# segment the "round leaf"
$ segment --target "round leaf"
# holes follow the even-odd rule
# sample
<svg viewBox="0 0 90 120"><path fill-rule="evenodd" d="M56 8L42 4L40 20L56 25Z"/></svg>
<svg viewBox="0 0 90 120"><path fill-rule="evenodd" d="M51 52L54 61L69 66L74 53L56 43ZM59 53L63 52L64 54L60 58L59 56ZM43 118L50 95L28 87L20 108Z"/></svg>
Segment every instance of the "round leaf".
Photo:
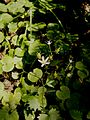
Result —
<svg viewBox="0 0 90 120"><path fill-rule="evenodd" d="M37 77L36 77L34 73L30 72L28 74L28 79L32 82L36 82L40 79Z"/></svg>
<svg viewBox="0 0 90 120"><path fill-rule="evenodd" d="M41 78L43 74L41 69L35 68L33 71L33 72L37 77Z"/></svg>
<svg viewBox="0 0 90 120"><path fill-rule="evenodd" d="M12 71L14 67L14 61L12 57L7 55L3 57L2 62L3 66L2 67L3 71L8 72Z"/></svg>

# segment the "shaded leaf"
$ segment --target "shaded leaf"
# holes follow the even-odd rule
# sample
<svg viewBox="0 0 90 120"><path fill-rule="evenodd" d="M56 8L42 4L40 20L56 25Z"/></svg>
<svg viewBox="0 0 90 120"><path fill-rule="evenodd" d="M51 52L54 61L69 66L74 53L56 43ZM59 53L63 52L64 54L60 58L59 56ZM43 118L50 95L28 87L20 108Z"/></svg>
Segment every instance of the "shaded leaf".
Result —
<svg viewBox="0 0 90 120"><path fill-rule="evenodd" d="M56 91L56 95L59 99L64 100L68 99L69 97L70 99L70 91L68 87L66 86L62 86L60 87L61 91L59 90Z"/></svg>

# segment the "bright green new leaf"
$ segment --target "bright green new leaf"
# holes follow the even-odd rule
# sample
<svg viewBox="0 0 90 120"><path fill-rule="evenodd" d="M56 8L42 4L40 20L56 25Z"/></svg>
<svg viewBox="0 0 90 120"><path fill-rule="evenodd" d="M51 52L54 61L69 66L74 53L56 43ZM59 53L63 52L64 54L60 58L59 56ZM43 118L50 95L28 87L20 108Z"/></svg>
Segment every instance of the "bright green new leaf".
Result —
<svg viewBox="0 0 90 120"><path fill-rule="evenodd" d="M4 38L4 35L1 31L0 33L0 43L3 42Z"/></svg>
<svg viewBox="0 0 90 120"><path fill-rule="evenodd" d="M60 87L61 91L59 90L56 91L56 95L59 99L64 100L68 99L69 97L70 99L70 91L68 87L66 86L62 86Z"/></svg>
<svg viewBox="0 0 90 120"><path fill-rule="evenodd" d="M40 120L49 120L49 116L46 114L40 114L39 119Z"/></svg>
<svg viewBox="0 0 90 120"><path fill-rule="evenodd" d="M14 60L11 56L5 55L2 60L3 67L2 65L2 67L3 71L8 72L12 71L14 67Z"/></svg>

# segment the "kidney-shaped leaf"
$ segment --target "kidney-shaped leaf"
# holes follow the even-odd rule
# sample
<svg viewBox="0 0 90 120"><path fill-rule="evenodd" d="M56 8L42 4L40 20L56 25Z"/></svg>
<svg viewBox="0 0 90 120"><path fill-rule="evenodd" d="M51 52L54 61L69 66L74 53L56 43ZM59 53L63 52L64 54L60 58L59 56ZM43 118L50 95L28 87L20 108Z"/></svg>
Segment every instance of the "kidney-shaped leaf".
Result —
<svg viewBox="0 0 90 120"><path fill-rule="evenodd" d="M2 65L2 67L3 71L8 72L12 71L14 67L14 61L12 57L7 55L5 55L2 60L3 67Z"/></svg>
<svg viewBox="0 0 90 120"><path fill-rule="evenodd" d="M34 72L29 72L28 75L28 79L32 82L36 82L41 78L43 74L41 69L36 68L32 71Z"/></svg>
<svg viewBox="0 0 90 120"><path fill-rule="evenodd" d="M56 95L59 99L64 100L68 99L69 97L70 99L70 91L68 87L66 86L62 86L60 87L61 91L59 90L56 91Z"/></svg>

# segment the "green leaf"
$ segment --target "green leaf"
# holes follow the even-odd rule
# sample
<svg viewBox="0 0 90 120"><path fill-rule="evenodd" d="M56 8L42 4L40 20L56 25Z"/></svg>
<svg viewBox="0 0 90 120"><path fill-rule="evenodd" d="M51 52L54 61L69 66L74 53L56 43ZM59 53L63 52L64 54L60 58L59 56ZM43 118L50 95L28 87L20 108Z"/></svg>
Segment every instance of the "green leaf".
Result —
<svg viewBox="0 0 90 120"><path fill-rule="evenodd" d="M56 95L59 99L64 100L68 99L69 97L70 99L70 91L68 87L66 86L62 86L60 87L61 91L59 90L56 91Z"/></svg>
<svg viewBox="0 0 90 120"><path fill-rule="evenodd" d="M38 110L36 109L41 110L41 107L38 96L30 96L29 98L29 102L28 100L30 108L33 109L34 109L34 111Z"/></svg>
<svg viewBox="0 0 90 120"><path fill-rule="evenodd" d="M31 55L34 55L38 52L40 44L38 40L37 40L33 42L30 42L28 49L28 53Z"/></svg>
<svg viewBox="0 0 90 120"><path fill-rule="evenodd" d="M14 64L15 64L17 69L23 69L23 67L22 58L16 57L14 57Z"/></svg>
<svg viewBox="0 0 90 120"><path fill-rule="evenodd" d="M90 119L90 110L87 115L87 119Z"/></svg>
<svg viewBox="0 0 90 120"><path fill-rule="evenodd" d="M75 120L82 120L82 113L80 111L76 110L71 110L70 113L71 117Z"/></svg>
<svg viewBox="0 0 90 120"><path fill-rule="evenodd" d="M3 42L4 38L4 35L1 31L0 33L0 43Z"/></svg>
<svg viewBox="0 0 90 120"><path fill-rule="evenodd" d="M47 114L40 114L39 119L40 120L49 120L49 118Z"/></svg>
<svg viewBox="0 0 90 120"><path fill-rule="evenodd" d="M9 115L9 120L19 120L19 116L17 111L15 110L10 114Z"/></svg>
<svg viewBox="0 0 90 120"><path fill-rule="evenodd" d="M54 88L54 87L53 83L56 81L47 79L46 84L48 86Z"/></svg>
<svg viewBox="0 0 90 120"><path fill-rule="evenodd" d="M8 120L9 118L8 112L7 109L0 109L0 120Z"/></svg>
<svg viewBox="0 0 90 120"><path fill-rule="evenodd" d="M33 72L35 75L36 76L39 78L41 78L43 74L42 70L37 68L36 67L33 71Z"/></svg>
<svg viewBox="0 0 90 120"><path fill-rule="evenodd" d="M0 3L0 12L7 12L7 6L4 4Z"/></svg>
<svg viewBox="0 0 90 120"><path fill-rule="evenodd" d="M45 94L41 94L40 96L39 94L39 99L40 105L43 109L44 108L47 106L47 101L45 96L43 95Z"/></svg>
<svg viewBox="0 0 90 120"><path fill-rule="evenodd" d="M4 23L5 24L10 22L14 19L13 18L10 14L6 13L2 13L0 16L0 22Z"/></svg>
<svg viewBox="0 0 90 120"><path fill-rule="evenodd" d="M49 118L50 116L49 120L60 120L60 116L58 111L57 110L52 108L49 112Z"/></svg>
<svg viewBox="0 0 90 120"><path fill-rule="evenodd" d="M2 60L3 67L2 65L2 67L3 71L8 72L12 71L14 67L14 60L11 56L5 55Z"/></svg>
<svg viewBox="0 0 90 120"><path fill-rule="evenodd" d="M38 88L38 94L40 95L44 95L47 90L45 87L42 86Z"/></svg>
<svg viewBox="0 0 90 120"><path fill-rule="evenodd" d="M0 74L2 74L3 73L2 64L0 61Z"/></svg>
<svg viewBox="0 0 90 120"><path fill-rule="evenodd" d="M36 76L35 75L35 74L31 72L29 72L28 75L28 80L30 80L32 82L36 82L40 79Z"/></svg>
<svg viewBox="0 0 90 120"><path fill-rule="evenodd" d="M17 31L18 27L17 29L17 23L14 23L12 22L8 24L9 32L13 33Z"/></svg>
<svg viewBox="0 0 90 120"><path fill-rule="evenodd" d="M18 77L19 73L17 72L12 72L12 78L14 79L18 79L19 75Z"/></svg>
<svg viewBox="0 0 90 120"><path fill-rule="evenodd" d="M34 120L34 116L30 114L27 116L25 114L25 120Z"/></svg>
<svg viewBox="0 0 90 120"><path fill-rule="evenodd" d="M4 89L4 85L1 81L0 83L0 91L3 91Z"/></svg>
<svg viewBox="0 0 90 120"><path fill-rule="evenodd" d="M0 84L0 101L3 96L4 94L4 85L1 81Z"/></svg>
<svg viewBox="0 0 90 120"><path fill-rule="evenodd" d="M83 80L83 79L87 78L87 74L85 72L78 70L77 73L79 77Z"/></svg>
<svg viewBox="0 0 90 120"><path fill-rule="evenodd" d="M36 68L32 71L34 72L29 72L28 75L28 79L32 82L36 82L41 78L43 74L41 69Z"/></svg>
<svg viewBox="0 0 90 120"><path fill-rule="evenodd" d="M15 55L19 57L22 57L24 54L24 50L20 49L22 48L17 47L15 50Z"/></svg>
<svg viewBox="0 0 90 120"><path fill-rule="evenodd" d="M81 70L85 69L85 65L80 61L76 62L76 63L75 67L80 70Z"/></svg>

